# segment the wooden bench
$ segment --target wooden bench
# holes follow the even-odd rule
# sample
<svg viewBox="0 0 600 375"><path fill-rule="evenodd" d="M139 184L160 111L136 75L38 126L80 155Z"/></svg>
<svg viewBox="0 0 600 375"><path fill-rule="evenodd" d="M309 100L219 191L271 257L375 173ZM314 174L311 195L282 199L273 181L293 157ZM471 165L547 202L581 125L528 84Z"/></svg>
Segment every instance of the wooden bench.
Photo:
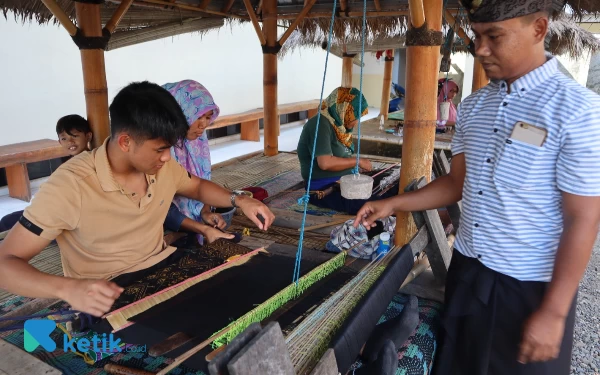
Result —
<svg viewBox="0 0 600 375"><path fill-rule="evenodd" d="M27 164L61 157L68 156L68 151L60 145L58 141L49 139L40 140L0 146L0 168L5 168L8 188L10 197L16 198L28 202L31 200L31 190L28 172L27 168Z"/></svg>
<svg viewBox="0 0 600 375"><path fill-rule="evenodd" d="M208 129L214 129L237 124L241 124L241 139L251 141L260 141L260 137L259 120L264 117L264 108L259 108L237 114L220 116ZM309 118L317 114L317 108L319 104L319 100L310 100L306 101L278 105L278 111L279 115L308 111L308 116Z"/></svg>

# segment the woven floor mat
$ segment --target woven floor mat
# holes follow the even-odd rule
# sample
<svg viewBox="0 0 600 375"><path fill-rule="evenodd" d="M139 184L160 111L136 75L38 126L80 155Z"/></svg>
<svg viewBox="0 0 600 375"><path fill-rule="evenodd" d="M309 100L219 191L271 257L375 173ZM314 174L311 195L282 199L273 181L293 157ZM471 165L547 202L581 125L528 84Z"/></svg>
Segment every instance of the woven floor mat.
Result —
<svg viewBox="0 0 600 375"><path fill-rule="evenodd" d="M212 170L212 181L230 189L240 189L249 186L255 186L276 176L284 172L293 171L298 171L300 167L298 159L296 154L285 153L281 153L275 156L269 157L258 155L250 158Z"/></svg>
<svg viewBox="0 0 600 375"><path fill-rule="evenodd" d="M63 274L59 248L56 244L51 244L42 251L42 252L31 259L30 264L37 269L45 273L62 276ZM15 297L15 295L0 289L0 303L1 303L11 298Z"/></svg>

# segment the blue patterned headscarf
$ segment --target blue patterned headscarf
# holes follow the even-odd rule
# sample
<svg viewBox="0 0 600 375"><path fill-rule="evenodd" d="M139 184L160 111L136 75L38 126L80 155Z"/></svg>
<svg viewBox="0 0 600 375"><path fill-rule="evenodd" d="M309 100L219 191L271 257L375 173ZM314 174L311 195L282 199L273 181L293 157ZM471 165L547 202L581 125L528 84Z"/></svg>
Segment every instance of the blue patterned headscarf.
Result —
<svg viewBox="0 0 600 375"><path fill-rule="evenodd" d="M213 110L213 114L210 121L212 123L218 116L220 111L218 106L214 102L213 98L209 92L204 86L197 82L192 80L186 80L178 82L165 84L161 86L172 94L180 106L190 126L197 120L208 112ZM171 147L171 154L179 164L180 164L189 172L200 178L207 180L211 180L211 165L210 154L206 132L204 132L201 137L192 141L185 139L181 147ZM189 199L184 197L176 196L174 202L181 212L188 217L197 221L201 221L201 210L204 204L198 201ZM201 241L201 236L199 235L198 239Z"/></svg>

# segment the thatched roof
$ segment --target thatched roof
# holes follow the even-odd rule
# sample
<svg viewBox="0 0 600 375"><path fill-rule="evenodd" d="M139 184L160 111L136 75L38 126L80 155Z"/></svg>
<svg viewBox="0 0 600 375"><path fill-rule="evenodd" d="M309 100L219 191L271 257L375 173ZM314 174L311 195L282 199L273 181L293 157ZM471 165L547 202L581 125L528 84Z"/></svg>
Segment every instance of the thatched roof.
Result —
<svg viewBox="0 0 600 375"><path fill-rule="evenodd" d="M133 4L113 35L109 49L189 32L201 32L222 26L224 17L243 21L249 19L243 0L134 0ZM408 12L408 0L367 0L367 25L370 37L374 40L400 35L405 32ZM362 25L363 0L338 0L339 15L334 23L334 34L337 39L357 37L360 33ZM317 45L321 43L320 36L328 32L333 0L317 0L308 15L298 26L298 32L307 40L314 40ZM0 0L0 8L6 17L10 15L23 21L34 21L39 23L56 22L50 12L40 0ZM281 23L289 25L303 8L306 0L278 0L278 17ZM568 13L578 16L600 12L600 0L567 0L564 9ZM566 50L574 54L590 41L588 37L582 38L567 27L561 31L550 45L564 46L568 38L576 39L576 43L567 44ZM102 5L101 12L103 22L109 20L121 0L108 0ZM59 5L75 23L74 1L70 0L56 0ZM262 15L262 0L249 0L260 21ZM459 0L445 0L446 7L455 11L460 9ZM554 0L558 3L563 4L562 0Z"/></svg>
<svg viewBox="0 0 600 375"><path fill-rule="evenodd" d="M554 55L568 55L573 58L578 58L587 53L594 53L600 51L600 41L593 34L577 25L573 19L563 16L551 20L546 41L546 49ZM280 53L284 55L300 48L327 49L327 34L320 29L308 31L297 30L293 33L283 47ZM370 29L365 39L365 51L371 53L388 49L405 48L405 31L398 28L394 33L375 35ZM345 51L350 54L360 53L362 45L359 39L360 31L358 35L347 33L345 38L334 37L331 49L333 54L337 54L333 51ZM466 45L456 36L454 50L456 52L467 53ZM461 20L460 23L466 26L467 34L471 33L466 23ZM447 24L443 31L448 30Z"/></svg>

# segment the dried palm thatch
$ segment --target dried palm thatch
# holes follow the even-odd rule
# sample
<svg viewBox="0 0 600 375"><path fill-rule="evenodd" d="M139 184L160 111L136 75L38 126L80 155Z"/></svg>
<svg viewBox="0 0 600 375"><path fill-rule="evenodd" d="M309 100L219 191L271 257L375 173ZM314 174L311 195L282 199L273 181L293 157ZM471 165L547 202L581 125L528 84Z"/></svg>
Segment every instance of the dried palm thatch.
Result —
<svg viewBox="0 0 600 375"><path fill-rule="evenodd" d="M574 19L563 15L550 20L548 33L545 43L547 50L555 55L568 55L573 58L579 58L588 53L594 53L600 51L600 41L593 34L577 25ZM372 52L405 47L406 21L400 21L386 27L390 32L380 31L385 29L378 26L378 30L371 28L371 23L367 22L367 31L365 39L365 52ZM328 30L329 20L320 19L324 22L318 24L311 20L317 27L296 30L282 48L281 54L284 55L300 48L327 48ZM334 36L332 40L331 51L344 51L349 54L361 52L361 43L360 39L361 29L349 28L343 31L337 23L334 27ZM456 36L453 51L459 53L468 53L467 46L460 38ZM453 27L459 26L464 28L468 35L472 35L468 22L465 16L456 17L456 23ZM442 30L446 36L450 26L446 24Z"/></svg>
<svg viewBox="0 0 600 375"><path fill-rule="evenodd" d="M143 0L135 0L113 36L117 40L110 44L112 49L132 44L188 32L205 31L218 26L221 18L207 12L220 13L223 9L232 17L248 17L242 0L168 0L170 5L152 4ZM391 38L401 38L407 30L407 17L397 15L408 10L408 0L381 1L381 12L372 0L367 0L368 12L379 11L367 18L369 45ZM294 45L320 48L329 27L332 0L317 0L307 18L300 22L297 29L301 36L295 38L291 48L287 47L284 52L294 50ZM596 48L596 43L590 36L573 27L574 23L562 19L551 30L551 38L548 44L551 51L567 52L574 56L579 56L584 51ZM343 14L336 19L333 30L335 42L332 46L332 53L340 55L344 52L343 46L359 41L362 27L362 0L346 0L346 8L353 11L351 16ZM0 9L7 18L9 13L22 21L35 21L41 24L56 21L48 10L40 0L0 0ZM600 12L600 0L555 0L557 4L556 8L575 18L587 14ZM303 6L303 0L278 0L278 9L284 25L289 25ZM121 0L107 0L100 10L103 24L109 19ZM58 4L72 20L75 20L74 2L70 0L57 0ZM447 9L459 10L460 6L458 0L445 0ZM262 0L250 0L261 17L260 11ZM466 25L466 20L463 16L458 23ZM206 19L206 26L199 20ZM388 16L389 12L394 12L395 16ZM154 34L150 29L157 29ZM117 38L120 32L125 33Z"/></svg>
<svg viewBox="0 0 600 375"><path fill-rule="evenodd" d="M567 54L574 58L578 58L587 53L595 53L600 51L600 41L590 32L578 26L572 19L562 17L551 21L549 27L549 31L546 40L546 49L556 55L560 55Z"/></svg>

